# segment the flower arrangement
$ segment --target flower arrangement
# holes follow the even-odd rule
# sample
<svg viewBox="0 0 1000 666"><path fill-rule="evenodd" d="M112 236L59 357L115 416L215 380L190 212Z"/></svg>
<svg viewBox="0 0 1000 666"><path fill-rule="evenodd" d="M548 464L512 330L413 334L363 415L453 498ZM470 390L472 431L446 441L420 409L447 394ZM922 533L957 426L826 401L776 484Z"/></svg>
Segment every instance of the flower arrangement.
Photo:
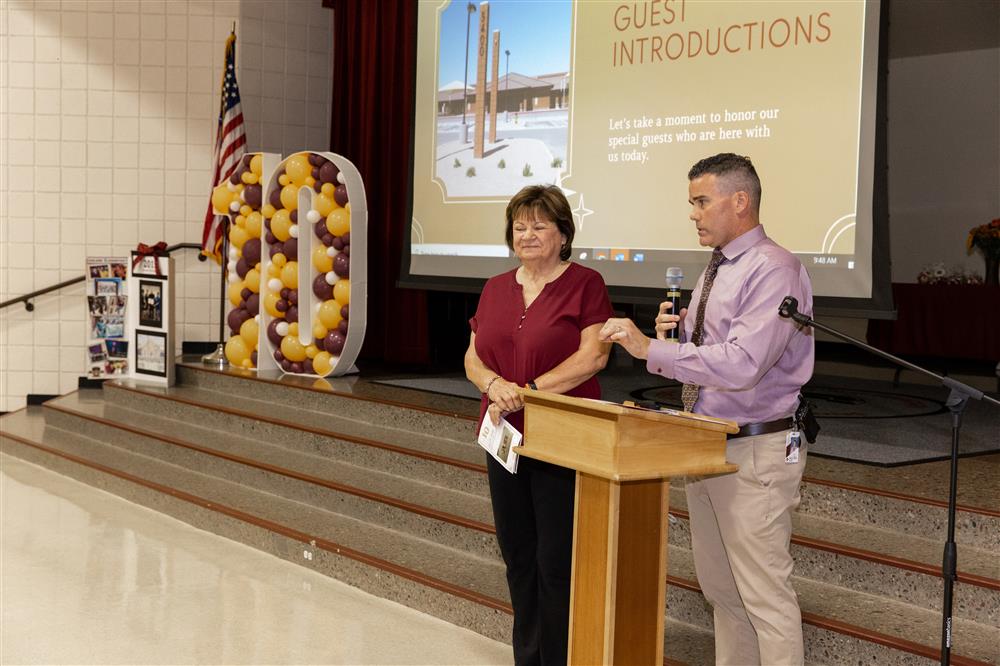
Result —
<svg viewBox="0 0 1000 666"><path fill-rule="evenodd" d="M947 268L943 262L937 262L924 267L917 276L917 282L920 284L947 284L951 285L960 284L978 285L983 283L983 279L977 274L965 271L961 268Z"/></svg>
<svg viewBox="0 0 1000 666"><path fill-rule="evenodd" d="M969 233L966 243L968 254L972 254L974 248L979 248L985 257L996 256L1000 256L1000 218L996 218L989 223L972 228Z"/></svg>
<svg viewBox="0 0 1000 666"><path fill-rule="evenodd" d="M979 249L985 261L985 285L1000 285L1000 218L995 218L990 223L971 228L966 243L968 253L972 254L974 247Z"/></svg>

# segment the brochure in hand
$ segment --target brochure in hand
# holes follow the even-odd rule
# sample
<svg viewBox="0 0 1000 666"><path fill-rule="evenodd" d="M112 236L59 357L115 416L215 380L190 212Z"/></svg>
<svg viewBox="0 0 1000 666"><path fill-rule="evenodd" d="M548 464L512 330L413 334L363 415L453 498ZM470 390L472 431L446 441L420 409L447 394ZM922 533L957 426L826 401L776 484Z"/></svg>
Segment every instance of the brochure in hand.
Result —
<svg viewBox="0 0 1000 666"><path fill-rule="evenodd" d="M519 445L523 437L521 433L505 419L501 417L499 425L494 426L488 415L484 419L478 435L478 443L512 474L516 473L518 464L519 455L513 449Z"/></svg>

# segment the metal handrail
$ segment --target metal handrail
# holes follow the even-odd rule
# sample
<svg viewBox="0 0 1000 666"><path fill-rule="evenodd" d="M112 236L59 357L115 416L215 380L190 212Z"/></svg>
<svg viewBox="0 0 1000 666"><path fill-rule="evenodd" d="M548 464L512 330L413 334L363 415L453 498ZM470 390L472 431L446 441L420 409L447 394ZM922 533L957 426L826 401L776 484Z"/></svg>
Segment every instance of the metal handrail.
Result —
<svg viewBox="0 0 1000 666"><path fill-rule="evenodd" d="M35 305L29 301L40 296L86 280L86 274L78 277L67 280L61 282L16 298L0 302L0 310L23 301L26 311L33 312ZM168 246L165 253L169 255L173 251L181 249L192 249L201 250L202 246L196 243L179 243ZM204 255L199 255L199 260L203 261L208 258Z"/></svg>

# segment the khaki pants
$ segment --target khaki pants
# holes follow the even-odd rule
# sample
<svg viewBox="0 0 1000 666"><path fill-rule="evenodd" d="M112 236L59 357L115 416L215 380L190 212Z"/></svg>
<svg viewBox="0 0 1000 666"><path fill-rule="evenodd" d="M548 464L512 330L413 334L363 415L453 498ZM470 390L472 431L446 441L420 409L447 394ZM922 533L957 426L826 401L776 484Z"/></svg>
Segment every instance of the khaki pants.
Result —
<svg viewBox="0 0 1000 666"><path fill-rule="evenodd" d="M784 463L786 431L778 433L730 440L727 445L727 461L740 466L739 472L721 476L689 478L686 487L697 579L706 598L714 609L716 663L742 666L802 664L804 659L800 608L790 580L793 564L789 549L791 530L791 512L800 504L799 486L806 460L806 446L804 438L798 464Z"/></svg>

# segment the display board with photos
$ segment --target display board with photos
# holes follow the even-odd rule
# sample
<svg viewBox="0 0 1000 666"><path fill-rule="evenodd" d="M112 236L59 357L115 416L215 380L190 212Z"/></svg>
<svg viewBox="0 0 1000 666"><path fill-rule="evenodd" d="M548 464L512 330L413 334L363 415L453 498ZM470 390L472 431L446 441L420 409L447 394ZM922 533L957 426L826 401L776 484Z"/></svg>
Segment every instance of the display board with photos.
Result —
<svg viewBox="0 0 1000 666"><path fill-rule="evenodd" d="M133 251L129 264L129 295L133 306L129 312L128 322L130 331L132 374L135 378L170 385L174 384L174 365L173 361L174 333L173 261L170 257L143 256Z"/></svg>
<svg viewBox="0 0 1000 666"><path fill-rule="evenodd" d="M87 328L86 355L86 377L96 379L124 376L130 374L129 354L129 339L127 332L129 294L128 289L128 257L88 257L86 270Z"/></svg>

